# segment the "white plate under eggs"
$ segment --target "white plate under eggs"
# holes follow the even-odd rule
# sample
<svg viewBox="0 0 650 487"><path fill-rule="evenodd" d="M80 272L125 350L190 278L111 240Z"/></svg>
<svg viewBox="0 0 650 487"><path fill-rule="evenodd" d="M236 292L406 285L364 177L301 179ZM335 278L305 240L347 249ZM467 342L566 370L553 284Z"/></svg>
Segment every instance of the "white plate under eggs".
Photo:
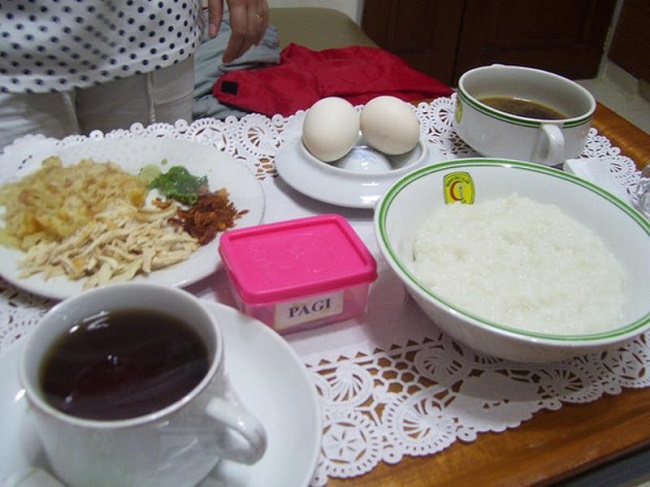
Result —
<svg viewBox="0 0 650 487"><path fill-rule="evenodd" d="M368 146L360 135L358 142L347 155L338 160L327 163L316 158L306 149L300 137L296 137L286 142L276 156L275 163L279 175L287 184L297 191L319 201L344 207L366 209L371 209L383 194L395 181L408 172L428 164L444 160L444 155L428 144L425 138L421 137L414 149L402 155L386 155Z"/></svg>

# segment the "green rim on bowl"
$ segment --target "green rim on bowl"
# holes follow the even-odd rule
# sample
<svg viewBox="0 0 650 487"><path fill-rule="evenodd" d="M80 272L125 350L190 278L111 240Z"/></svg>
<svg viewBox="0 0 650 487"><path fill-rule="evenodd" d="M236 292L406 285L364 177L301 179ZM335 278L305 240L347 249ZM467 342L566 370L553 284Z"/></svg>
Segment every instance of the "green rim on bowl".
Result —
<svg viewBox="0 0 650 487"><path fill-rule="evenodd" d="M568 128L576 127L590 122L593 117L593 111L586 115L578 117L563 119L559 121L543 120L515 116L493 108L474 99L460 86L458 92L459 101L471 106L480 112L496 119L517 125L528 127L539 127L544 123L557 123L563 127Z"/></svg>
<svg viewBox="0 0 650 487"><path fill-rule="evenodd" d="M512 160L491 158L458 159L421 168L410 173L399 180L388 190L380 201L377 210L377 225L379 233L380 242L392 258L399 270L422 292L450 309L462 314L482 324L506 332L522 336L527 336L546 341L591 341L609 339L632 333L636 330L650 324L650 311L634 321L620 328L605 332L581 335L567 335L547 334L525 330L497 323L478 316L450 302L431 290L419 280L401 260L398 253L391 244L387 236L386 220L392 201L406 188L414 182L432 173L446 171L452 169L461 169L465 170L475 167L511 167L519 170L543 173L552 177L567 180L592 192L607 200L626 214L640 226L650 238L650 221L623 201L597 186L587 181L567 173L548 167L526 162Z"/></svg>

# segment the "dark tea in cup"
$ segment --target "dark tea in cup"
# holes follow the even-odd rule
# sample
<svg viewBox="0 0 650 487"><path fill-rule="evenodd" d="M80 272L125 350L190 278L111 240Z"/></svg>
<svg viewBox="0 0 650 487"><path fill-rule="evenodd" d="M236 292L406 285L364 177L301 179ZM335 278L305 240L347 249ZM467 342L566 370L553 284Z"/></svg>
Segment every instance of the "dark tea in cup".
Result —
<svg viewBox="0 0 650 487"><path fill-rule="evenodd" d="M41 365L40 378L42 391L50 405L67 414L82 418L102 420L116 420L137 417L162 409L180 399L193 390L205 376L210 366L208 351L197 332L180 319L165 313L148 309L131 309L102 312L84 319L73 326L54 343L46 353Z"/></svg>

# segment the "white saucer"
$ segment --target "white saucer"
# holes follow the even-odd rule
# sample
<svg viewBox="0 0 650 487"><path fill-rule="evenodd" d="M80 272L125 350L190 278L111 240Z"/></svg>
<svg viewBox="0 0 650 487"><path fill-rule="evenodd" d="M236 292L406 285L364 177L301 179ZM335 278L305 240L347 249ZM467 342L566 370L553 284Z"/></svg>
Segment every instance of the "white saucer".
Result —
<svg viewBox="0 0 650 487"><path fill-rule="evenodd" d="M256 465L246 466L223 460L200 485L204 487L230 486L245 487L304 487L309 484L316 467L320 450L322 427L320 404L315 387L306 368L292 348L275 332L258 321L248 317L229 307L214 303L206 304L219 320L226 344L226 369L232 384L243 403L265 426L268 437L268 448L263 458ZM41 479L48 476L38 440L27 418L27 405L17 378L18 361L24 342L20 341L0 356L0 429L4 446L0 452L0 485L6 485L9 481L34 468L43 469L40 473ZM50 486L59 484L52 479L49 483L32 483L29 485Z"/></svg>
<svg viewBox="0 0 650 487"><path fill-rule="evenodd" d="M401 176L421 166L444 160L444 156L428 146L427 141L420 140L413 150L403 155L395 156L387 156L361 143L342 159L329 163L322 162L309 153L298 137L286 142L276 156L275 163L278 173L287 184L296 190L319 201L352 208L373 208L375 204L388 188Z"/></svg>

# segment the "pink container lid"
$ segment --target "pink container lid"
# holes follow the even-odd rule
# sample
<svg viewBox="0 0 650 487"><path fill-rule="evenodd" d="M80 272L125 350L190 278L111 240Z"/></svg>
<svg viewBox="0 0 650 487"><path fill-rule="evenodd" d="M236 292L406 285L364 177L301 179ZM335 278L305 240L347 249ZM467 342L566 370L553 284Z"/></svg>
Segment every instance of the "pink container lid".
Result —
<svg viewBox="0 0 650 487"><path fill-rule="evenodd" d="M287 300L302 296L315 295L364 283L374 281L377 276L375 259L346 220L338 214L323 215L226 231L221 237L219 251L232 283L243 300L250 304L261 304Z"/></svg>

